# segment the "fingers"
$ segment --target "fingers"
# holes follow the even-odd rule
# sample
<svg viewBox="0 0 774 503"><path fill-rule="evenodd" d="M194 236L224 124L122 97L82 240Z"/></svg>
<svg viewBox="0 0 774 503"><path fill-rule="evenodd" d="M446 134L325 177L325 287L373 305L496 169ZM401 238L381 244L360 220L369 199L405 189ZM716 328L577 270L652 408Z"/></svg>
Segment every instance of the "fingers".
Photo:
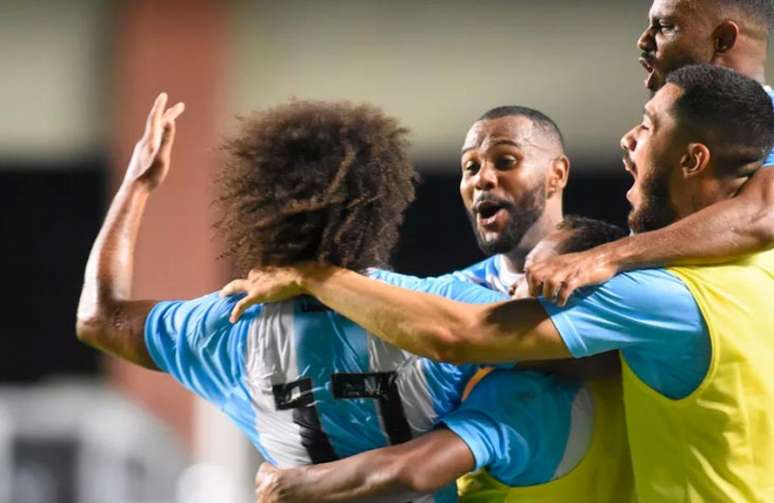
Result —
<svg viewBox="0 0 774 503"><path fill-rule="evenodd" d="M574 292L577 288L577 282L573 280L569 280L564 282L561 287L557 293L556 303L561 307L565 307L569 299Z"/></svg>
<svg viewBox="0 0 774 503"><path fill-rule="evenodd" d="M247 308L254 304L249 296L247 296L238 301L232 310L230 315L229 320L232 324L237 322Z"/></svg>
<svg viewBox="0 0 774 503"><path fill-rule="evenodd" d="M248 280L241 279L237 279L230 282L221 289L219 293L221 297L225 297L243 293L246 293L248 290L249 284Z"/></svg>
<svg viewBox="0 0 774 503"><path fill-rule="evenodd" d="M174 121L184 112L185 108L185 104L179 101L177 104L170 108L165 111L162 117L162 123L166 125L167 124Z"/></svg>
<svg viewBox="0 0 774 503"><path fill-rule="evenodd" d="M161 117L165 108L168 98L166 93L162 91L156 98L149 113L146 123L146 137L150 139L154 138L159 133Z"/></svg>
<svg viewBox="0 0 774 503"><path fill-rule="evenodd" d="M526 279L528 287L529 294L531 297L535 297L539 296L542 292L543 282L542 278L534 268L531 267L526 270Z"/></svg>

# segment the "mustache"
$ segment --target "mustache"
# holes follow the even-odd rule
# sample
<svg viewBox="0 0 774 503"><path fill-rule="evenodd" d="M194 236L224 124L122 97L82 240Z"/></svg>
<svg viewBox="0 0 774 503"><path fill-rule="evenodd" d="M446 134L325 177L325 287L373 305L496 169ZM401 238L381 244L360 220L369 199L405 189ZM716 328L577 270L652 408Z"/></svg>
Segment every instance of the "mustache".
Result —
<svg viewBox="0 0 774 503"><path fill-rule="evenodd" d="M635 166L635 164L632 160L630 154L628 150L623 150L622 157L623 162L628 166Z"/></svg>
<svg viewBox="0 0 774 503"><path fill-rule="evenodd" d="M502 207L511 208L515 205L513 202L509 200L495 196L495 195L487 193L483 193L473 201L473 206L472 204L471 210L473 213L477 213L481 204L486 203L492 203Z"/></svg>

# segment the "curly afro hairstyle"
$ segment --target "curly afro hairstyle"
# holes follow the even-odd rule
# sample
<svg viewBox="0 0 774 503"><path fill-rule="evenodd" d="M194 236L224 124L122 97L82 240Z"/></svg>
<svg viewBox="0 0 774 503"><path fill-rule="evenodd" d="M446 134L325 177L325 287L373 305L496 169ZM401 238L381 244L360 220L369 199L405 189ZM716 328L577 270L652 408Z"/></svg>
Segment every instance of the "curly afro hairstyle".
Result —
<svg viewBox="0 0 774 503"><path fill-rule="evenodd" d="M242 125L239 135L224 144L227 160L217 180L216 202L220 215L215 227L223 233L227 243L225 255L234 257L241 273L254 267L286 265L301 261L317 261L356 270L385 265L396 242L404 210L414 198L415 173L408 155L407 129L379 109L368 105L354 105L348 102L294 101L241 119Z"/></svg>

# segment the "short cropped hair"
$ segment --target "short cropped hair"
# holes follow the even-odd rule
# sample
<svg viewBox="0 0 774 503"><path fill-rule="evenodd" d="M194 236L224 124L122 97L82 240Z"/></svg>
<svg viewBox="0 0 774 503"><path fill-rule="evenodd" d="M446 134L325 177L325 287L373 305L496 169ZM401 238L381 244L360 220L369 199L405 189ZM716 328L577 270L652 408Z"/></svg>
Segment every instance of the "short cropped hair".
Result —
<svg viewBox="0 0 774 503"><path fill-rule="evenodd" d="M714 0L720 8L728 10L734 10L743 16L745 20L755 24L761 24L765 23L766 27L770 29L774 24L774 0Z"/></svg>
<svg viewBox="0 0 774 503"><path fill-rule="evenodd" d="M706 64L686 66L671 73L667 78L667 83L680 87L683 92L674 105L674 112L679 128L690 137L706 144L710 149L720 175L746 176L752 174L766 157L774 144L774 108L771 98L759 83L728 69Z"/></svg>
<svg viewBox="0 0 774 503"><path fill-rule="evenodd" d="M554 120L538 110L522 106L512 105L510 106L502 106L496 107L488 111L479 117L478 121L489 120L505 117L515 116L516 117L524 117L528 119L535 125L554 138L563 150L565 149L564 136Z"/></svg>
<svg viewBox="0 0 774 503"><path fill-rule="evenodd" d="M221 215L216 227L225 235L227 246L225 255L234 257L240 271L267 265L281 266L301 261L315 261L358 270L387 264L391 250L396 242L404 211L415 195L415 172L409 159L407 129L376 107L345 102L293 101L242 119L241 132L223 145L227 160L217 180L217 205Z"/></svg>
<svg viewBox="0 0 774 503"><path fill-rule="evenodd" d="M557 227L557 229L562 230L572 231L569 237L563 240L561 247L561 253L573 253L587 250L606 243L620 239L629 235L623 228L600 220L574 215L567 215Z"/></svg>

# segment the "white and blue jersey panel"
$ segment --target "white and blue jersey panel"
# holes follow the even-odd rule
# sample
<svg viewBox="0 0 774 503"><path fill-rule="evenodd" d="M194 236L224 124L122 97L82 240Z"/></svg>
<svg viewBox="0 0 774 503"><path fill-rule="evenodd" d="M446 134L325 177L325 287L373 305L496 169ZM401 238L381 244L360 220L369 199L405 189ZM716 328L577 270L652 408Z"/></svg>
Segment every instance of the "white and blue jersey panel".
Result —
<svg viewBox="0 0 774 503"><path fill-rule="evenodd" d="M155 363L192 391L218 406L235 421L265 458L279 467L329 461L406 440L433 428L439 417L457 407L463 386L475 370L475 366L454 366L423 359L385 343L311 298L305 297L282 303L253 307L233 326L227 320L238 297L222 299L216 294L184 302L161 302L152 309L146 321L146 346ZM477 286L453 281L425 280L380 271L380 279L409 288L435 293L466 302L493 302L504 300L504 296Z"/></svg>

